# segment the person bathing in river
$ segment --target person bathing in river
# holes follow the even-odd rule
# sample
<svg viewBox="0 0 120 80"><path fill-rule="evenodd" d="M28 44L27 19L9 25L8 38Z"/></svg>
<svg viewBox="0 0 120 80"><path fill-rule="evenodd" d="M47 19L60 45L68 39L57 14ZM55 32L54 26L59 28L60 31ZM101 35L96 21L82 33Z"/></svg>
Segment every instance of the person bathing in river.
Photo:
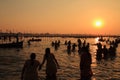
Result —
<svg viewBox="0 0 120 80"><path fill-rule="evenodd" d="M41 66L40 70L45 62L46 61L47 61L46 64L46 80L57 80L56 76L57 70L59 67L59 65L54 55L50 52L50 48L46 48L45 53L43 60L41 64Z"/></svg>
<svg viewBox="0 0 120 80"><path fill-rule="evenodd" d="M80 60L81 58L80 63L80 73L81 79L79 80L91 80L91 78L93 74L91 68L92 61L90 52L89 51L87 48L88 47L82 47L81 53L81 57Z"/></svg>
<svg viewBox="0 0 120 80"><path fill-rule="evenodd" d="M36 54L35 53L31 53L30 58L28 61L27 59L22 70L21 79L22 80L38 80L38 69L40 66L40 62L38 60L34 60L36 59Z"/></svg>

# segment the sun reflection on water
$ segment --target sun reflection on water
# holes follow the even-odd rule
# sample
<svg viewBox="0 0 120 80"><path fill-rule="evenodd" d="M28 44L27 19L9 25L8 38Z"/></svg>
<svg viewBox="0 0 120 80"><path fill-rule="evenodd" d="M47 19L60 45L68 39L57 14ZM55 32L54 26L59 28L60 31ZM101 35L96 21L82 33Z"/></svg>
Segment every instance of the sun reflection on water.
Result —
<svg viewBox="0 0 120 80"><path fill-rule="evenodd" d="M99 41L99 37L95 38L95 43L98 43Z"/></svg>

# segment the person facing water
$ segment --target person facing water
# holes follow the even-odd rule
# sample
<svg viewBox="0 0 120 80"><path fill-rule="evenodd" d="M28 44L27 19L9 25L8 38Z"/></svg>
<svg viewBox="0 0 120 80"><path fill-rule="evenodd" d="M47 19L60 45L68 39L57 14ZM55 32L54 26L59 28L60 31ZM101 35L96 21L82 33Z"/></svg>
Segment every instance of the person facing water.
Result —
<svg viewBox="0 0 120 80"><path fill-rule="evenodd" d="M90 52L89 51L86 47L82 47L81 54L80 67L80 72L81 80L91 80L91 78L93 74L91 68L92 61Z"/></svg>
<svg viewBox="0 0 120 80"><path fill-rule="evenodd" d="M49 80L56 80L57 67L58 69L59 67L59 65L54 55L50 52L50 48L46 48L45 50L45 54L43 60L41 64L41 69L42 67L45 62L46 61L47 61L46 64L46 79Z"/></svg>
<svg viewBox="0 0 120 80"><path fill-rule="evenodd" d="M38 80L38 71L37 71L40 66L40 62L38 60L34 60L36 59L36 54L35 53L31 53L30 58L28 61L27 59L23 67L21 76L21 80Z"/></svg>
<svg viewBox="0 0 120 80"><path fill-rule="evenodd" d="M108 58L108 48L107 50L106 46L105 44L102 50L103 54L103 59L107 60Z"/></svg>

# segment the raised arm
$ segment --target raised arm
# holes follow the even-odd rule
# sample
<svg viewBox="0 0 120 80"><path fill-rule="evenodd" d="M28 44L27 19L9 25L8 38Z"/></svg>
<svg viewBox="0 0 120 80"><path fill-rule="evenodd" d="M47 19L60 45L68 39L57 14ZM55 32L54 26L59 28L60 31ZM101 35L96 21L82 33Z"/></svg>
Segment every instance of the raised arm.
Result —
<svg viewBox="0 0 120 80"><path fill-rule="evenodd" d="M56 63L58 68L60 68L60 67L54 55L52 54L53 57Z"/></svg>
<svg viewBox="0 0 120 80"><path fill-rule="evenodd" d="M40 66L39 67L39 71L41 69L45 62L46 58L45 54L42 62Z"/></svg>

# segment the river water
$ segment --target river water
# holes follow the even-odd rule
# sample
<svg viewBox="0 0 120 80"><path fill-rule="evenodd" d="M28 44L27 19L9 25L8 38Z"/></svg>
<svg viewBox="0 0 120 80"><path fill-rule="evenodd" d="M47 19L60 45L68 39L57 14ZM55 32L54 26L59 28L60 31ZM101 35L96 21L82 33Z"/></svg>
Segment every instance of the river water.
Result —
<svg viewBox="0 0 120 80"><path fill-rule="evenodd" d="M60 69L58 69L57 76L58 80L79 80L80 78L80 73L79 68L80 58L76 47L76 51L75 53L71 53L71 55L68 55L66 50L67 48L64 44L65 40L71 40L72 43L76 43L77 45L77 38L66 38L54 37L50 38L42 37L42 41L38 42L32 42L30 46L28 46L27 42L28 38L25 38L24 43L24 45L22 49L10 48L3 49L2 47L0 50L0 80L20 80L21 72L23 65L25 61L25 60L29 59L29 56L31 52L35 52L37 56L36 59L42 62L43 56L43 55L45 52L45 48L49 47L50 49L51 47L51 51L55 56L60 66ZM93 45L90 45L90 52L92 56L92 63L91 68L92 66L93 75L92 80L120 80L120 45L118 45L117 52L117 57L114 59L116 60L110 60L106 61L102 60L102 61L98 63L96 60L96 51L97 47ZM59 49L56 52L54 49L51 45L51 42L56 40L60 40L61 41ZM42 69L42 70L39 71L39 80L45 80L45 75L46 77L45 70L45 64ZM90 42L88 43L93 44L97 43L97 38L90 38L86 39L86 42ZM81 39L82 41L84 40L82 39Z"/></svg>

